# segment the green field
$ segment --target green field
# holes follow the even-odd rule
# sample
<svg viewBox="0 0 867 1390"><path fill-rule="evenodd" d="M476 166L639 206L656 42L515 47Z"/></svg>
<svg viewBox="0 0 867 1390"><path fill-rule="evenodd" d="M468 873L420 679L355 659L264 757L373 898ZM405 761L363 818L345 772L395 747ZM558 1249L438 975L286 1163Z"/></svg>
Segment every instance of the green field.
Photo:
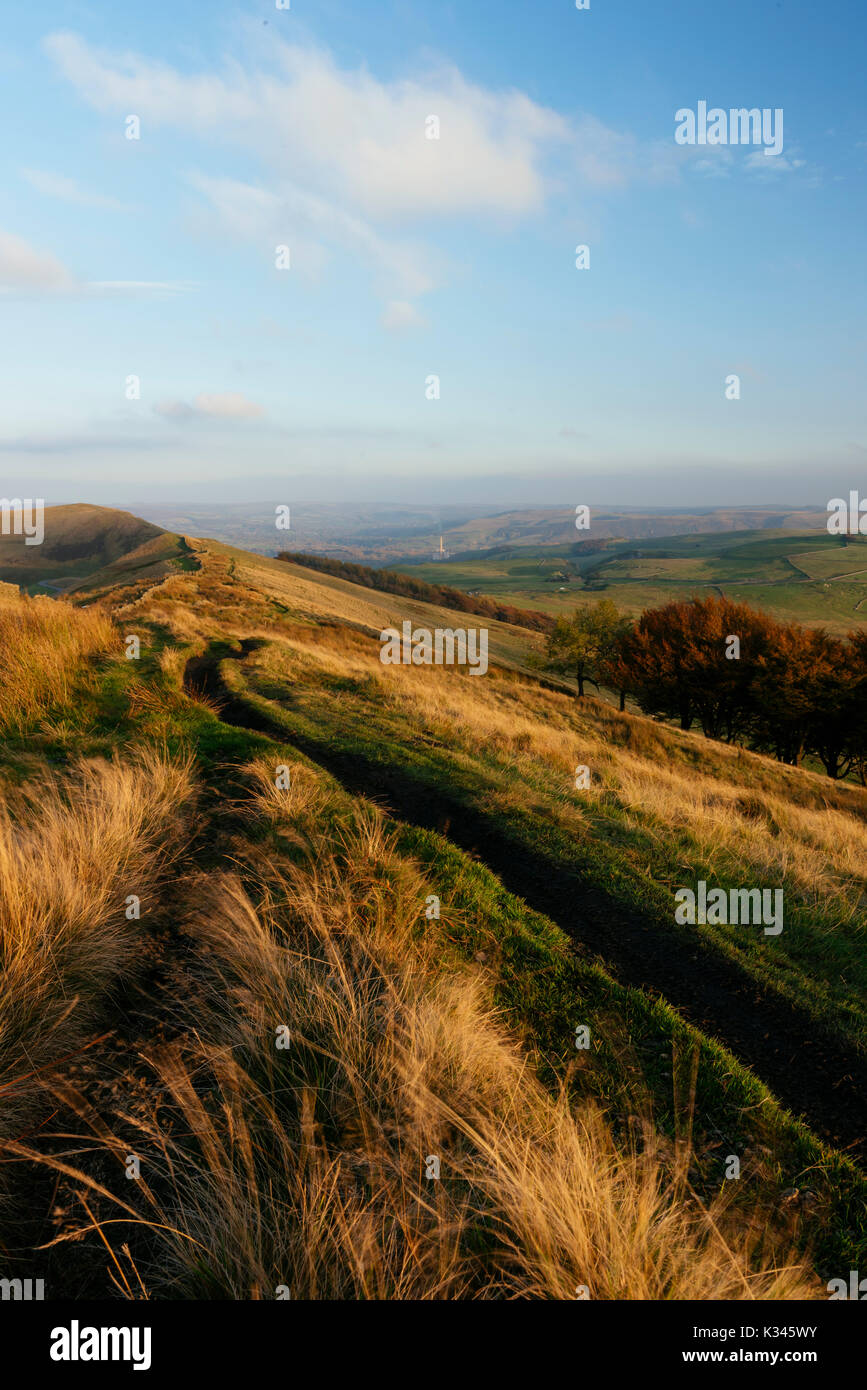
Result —
<svg viewBox="0 0 867 1390"><path fill-rule="evenodd" d="M634 614L672 600L715 594L743 601L783 619L845 631L867 620L867 539L833 537L825 533L797 531L748 531L634 541L610 541L604 550L588 553L581 542L567 546L512 546L404 568L408 575L498 599L516 606L560 614L598 595L613 599L622 610Z"/></svg>

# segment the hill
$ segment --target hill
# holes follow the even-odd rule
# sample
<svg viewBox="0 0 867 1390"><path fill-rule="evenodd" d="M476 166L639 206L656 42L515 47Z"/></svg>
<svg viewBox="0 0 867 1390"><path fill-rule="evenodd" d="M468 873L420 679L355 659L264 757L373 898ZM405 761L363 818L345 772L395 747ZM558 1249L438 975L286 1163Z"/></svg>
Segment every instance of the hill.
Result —
<svg viewBox="0 0 867 1390"><path fill-rule="evenodd" d="M707 508L699 511L620 507L591 507L593 539L648 539L675 536L725 533L749 529L802 528L818 529L825 527L826 513L817 508L792 509L768 508ZM451 551L474 550L510 545L571 545L576 539L575 508L549 508L510 510L497 515L471 519L447 530L445 538Z"/></svg>
<svg viewBox="0 0 867 1390"><path fill-rule="evenodd" d="M0 1004L5 1204L7 1249L44 1246L46 1223L58 1242L38 1254L40 1272L74 1295L112 1296L102 1233L111 1237L113 1284L158 1297L269 1297L279 1283L299 1298L548 1297L708 1299L822 1297L822 1285L867 1259L866 792L543 685L525 666L529 631L491 622L491 666L482 680L456 667L382 664L379 631L394 623L456 627L455 612L216 544L191 540L186 564L145 589L124 583L65 602L26 598L0 608L10 658L0 673L1 878L8 979ZM784 932L676 922L676 892L704 880L727 889L784 889ZM139 1156L143 1182L127 1182L128 1153Z"/></svg>
<svg viewBox="0 0 867 1390"><path fill-rule="evenodd" d="M0 534L0 580L17 584L31 592L70 593L86 585L90 589L106 587L135 576L145 580L163 577L172 562L182 559L186 549L180 537L124 511L82 504L44 508L44 538L40 544L27 544L24 534Z"/></svg>

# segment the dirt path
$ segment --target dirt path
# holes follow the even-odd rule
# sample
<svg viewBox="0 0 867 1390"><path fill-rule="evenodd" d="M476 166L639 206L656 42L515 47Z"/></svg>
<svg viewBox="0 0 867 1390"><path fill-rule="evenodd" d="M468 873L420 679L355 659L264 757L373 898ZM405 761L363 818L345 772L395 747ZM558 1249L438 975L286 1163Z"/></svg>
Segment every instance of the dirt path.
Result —
<svg viewBox="0 0 867 1390"><path fill-rule="evenodd" d="M511 892L554 921L578 945L596 954L619 981L665 999L688 1021L721 1042L819 1136L867 1166L867 1061L819 1026L814 1019L780 995L746 976L735 964L703 942L690 951L681 934L639 916L586 881L578 869L568 872L491 822L489 818L395 766L384 768L361 755L330 749L325 742L292 734L233 694L222 679L219 657L206 654L187 663L185 685L216 700L224 722L268 735L285 746L293 746L334 775L347 790L372 798L404 822L445 834L453 843L482 860ZM227 659L242 660L260 643L248 638Z"/></svg>

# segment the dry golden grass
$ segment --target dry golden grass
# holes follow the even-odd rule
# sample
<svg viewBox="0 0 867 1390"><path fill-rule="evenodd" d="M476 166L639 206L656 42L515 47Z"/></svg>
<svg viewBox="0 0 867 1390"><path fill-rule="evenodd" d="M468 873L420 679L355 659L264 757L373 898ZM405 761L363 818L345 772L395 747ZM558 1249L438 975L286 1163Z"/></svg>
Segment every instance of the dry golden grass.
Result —
<svg viewBox="0 0 867 1390"><path fill-rule="evenodd" d="M493 671L483 679L466 678L440 668L384 666L378 661L378 645L346 630L309 637L300 629L248 660L267 676L282 679L292 667L329 677L339 676L373 682L377 703L411 725L472 756L484 751L499 759L514 781L514 796L525 805L529 786L540 790L547 808L573 831L584 825L595 804L614 795L629 824L669 841L673 832L689 841L708 864L737 864L753 875L779 879L808 906L835 906L843 918L855 919L863 911L867 874L867 793L856 787L837 786L806 770L785 768L767 758L666 728L644 717L617 713L595 699L583 701ZM594 769L591 789L574 794L574 768L581 763Z"/></svg>
<svg viewBox="0 0 867 1390"><path fill-rule="evenodd" d="M755 873L781 879L808 904L833 902L849 918L862 909L867 878L867 793L801 769L787 769L770 759L663 726L640 715L620 714L592 698L579 707L572 697L494 669L484 678L470 679L439 668L382 666L376 639L358 629L400 621L395 599L340 582L320 583L305 572L259 557L212 546L201 553L202 572L170 578L141 607L142 612L169 627L178 640L200 644L206 634L236 632L239 603L247 619L244 635L266 637L276 645L250 658L247 664L284 681L290 665L314 676L341 676L366 681L383 709L472 756L486 750L515 773L515 795L523 800L530 782L570 829L580 829L597 799L614 795L634 822L665 838L672 831L691 838L699 854L723 867L727 858ZM336 626L286 624L267 606L270 599L282 600L295 614L337 620ZM580 762L594 768L593 788L575 797L574 769ZM416 604L418 621L464 621L463 616Z"/></svg>
<svg viewBox="0 0 867 1390"><path fill-rule="evenodd" d="M4 653L0 669L0 727L8 732L31 726L57 706L68 702L76 681L81 679L83 661L119 648L119 635L108 618L98 608L76 609L68 604L43 597L31 598L24 597L0 604L0 649Z"/></svg>
<svg viewBox="0 0 867 1390"><path fill-rule="evenodd" d="M737 1229L723 1202L709 1210L690 1192L687 1151L663 1147L649 1129L628 1148L618 1144L600 1111L548 1092L492 1005L492 984L482 970L447 966L448 921L426 923L423 910L430 886L366 805L354 810L309 769L294 765L290 790L277 788L274 766L249 768L251 837L237 840L238 876L227 874L189 884L189 931L201 954L187 1042L153 1055L157 1098L150 1118L127 1114L114 1137L67 1085L57 1089L122 1161L137 1125L150 1160L123 1211L151 1230L145 1287L153 1295L272 1297L282 1284L297 1298L575 1298L583 1287L595 1299L788 1299L814 1296L815 1282L802 1262L776 1249L758 1209L750 1229ZM205 553L201 573L172 576L117 612L125 622L159 622L187 649L161 652L160 667L178 698L186 659L217 634L270 639L248 664L266 677L352 677L387 715L443 740L462 757L491 756L509 773L490 795L539 798L562 823L579 827L599 799L615 797L623 814L772 871L780 867L812 891L840 891L843 876L866 861L867 832L840 794L834 807L785 801L785 771L753 758L739 780L740 755L500 673L474 680L443 670L381 666L377 642L351 626L386 621L381 603L329 586L329 603L348 626L305 628L298 619L322 612L322 586L249 557L241 586L229 558ZM125 919L127 897L156 901L164 873L183 846L192 791L189 767L148 751L125 764L82 764L70 780L47 781L0 815L0 1134L9 1153L48 1162L87 1188L100 1185L59 1158L36 1154L20 1141L22 1127L62 1058L86 1042L114 985L133 969L145 923ZM0 717L18 729L68 701L85 660L120 645L104 613L24 600L0 609L0 635L14 654L0 678ZM592 763L599 776L581 802L571 788L576 762ZM141 709L173 707L164 690L135 690ZM757 816L774 825L775 835L755 836ZM441 1163L438 1181L426 1176L432 1157ZM334 703L356 697L334 689Z"/></svg>
<svg viewBox="0 0 867 1390"><path fill-rule="evenodd" d="M35 1096L44 1073L80 1045L115 982L135 970L148 913L159 882L181 848L183 819L193 797L189 766L147 749L123 763L82 763L69 779L47 779L20 796L14 817L5 806L0 813L0 1136L14 1135ZM131 894L140 897L142 920L127 920L126 905Z"/></svg>
<svg viewBox="0 0 867 1390"><path fill-rule="evenodd" d="M145 1128L144 1141L173 1177L172 1201L142 1185L160 1254L144 1277L149 1294L270 1298L284 1285L295 1299L577 1298L584 1287L593 1299L809 1298L815 1287L803 1264L776 1260L755 1231L728 1232L725 1211L702 1209L685 1182L688 1154L668 1162L648 1136L643 1147L621 1151L598 1111L549 1094L491 1007L489 982L481 972L443 968L441 923L422 924L428 886L415 866L399 855L378 814L364 805L350 815L309 769L293 767L291 790L277 790L273 765L252 768L255 818L270 831L269 844L242 852L258 883L256 906L235 876L211 884L191 926L213 974L209 1015L200 1021L201 1049L166 1051L155 1062L163 1093L172 1097L184 1139L168 1137L164 1112ZM426 1176L432 1157L440 1159L440 1180ZM120 1158L129 1134L112 1142ZM281 1027L289 1046L276 1046Z"/></svg>

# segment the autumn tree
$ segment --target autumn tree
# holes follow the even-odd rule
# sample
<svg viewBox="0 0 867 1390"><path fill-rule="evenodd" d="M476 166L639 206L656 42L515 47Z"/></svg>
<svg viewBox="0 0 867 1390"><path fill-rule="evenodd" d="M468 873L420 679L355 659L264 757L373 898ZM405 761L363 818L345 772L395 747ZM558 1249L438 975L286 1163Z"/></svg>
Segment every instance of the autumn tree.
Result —
<svg viewBox="0 0 867 1390"><path fill-rule="evenodd" d="M828 776L834 779L846 777L856 766L863 743L865 684L862 643L859 639L847 642L834 638L828 638L828 656L814 679L811 699L812 713L809 747L821 761Z"/></svg>
<svg viewBox="0 0 867 1390"><path fill-rule="evenodd" d="M844 660L843 644L823 631L794 625L776 624L773 639L759 655L753 685L752 746L760 751L772 753L779 761L796 766L805 753L820 744L827 747L828 735L821 730L828 714L819 707L827 703ZM831 764L835 762L834 754L830 754Z"/></svg>
<svg viewBox="0 0 867 1390"><path fill-rule="evenodd" d="M674 603L659 609L645 611L635 626L620 643L618 655L627 668L630 688L640 707L645 713L678 719L681 729L689 730L694 718L694 698L686 660L690 644L688 604Z"/></svg>
<svg viewBox="0 0 867 1390"><path fill-rule="evenodd" d="M599 668L600 682L618 694L620 712L625 710L626 696L632 689L632 675L627 653L628 649L628 640L633 629L633 619L623 616L619 620L611 646L600 662Z"/></svg>
<svg viewBox="0 0 867 1390"><path fill-rule="evenodd" d="M684 730L698 720L706 736L731 741L746 734L752 714L752 690L758 657L773 639L774 621L743 604L711 597L674 602L644 613L622 645L622 658L629 668L630 687L644 712L678 719Z"/></svg>
<svg viewBox="0 0 867 1390"><path fill-rule="evenodd" d="M867 632L862 630L849 633L850 653L849 657L853 679L848 716L851 722L850 737L854 768L863 786L867 784Z"/></svg>

